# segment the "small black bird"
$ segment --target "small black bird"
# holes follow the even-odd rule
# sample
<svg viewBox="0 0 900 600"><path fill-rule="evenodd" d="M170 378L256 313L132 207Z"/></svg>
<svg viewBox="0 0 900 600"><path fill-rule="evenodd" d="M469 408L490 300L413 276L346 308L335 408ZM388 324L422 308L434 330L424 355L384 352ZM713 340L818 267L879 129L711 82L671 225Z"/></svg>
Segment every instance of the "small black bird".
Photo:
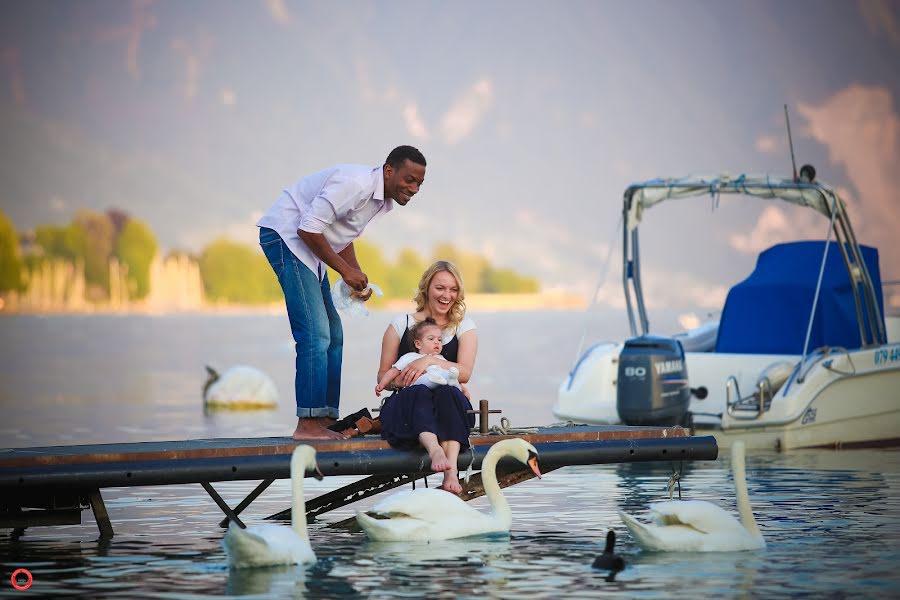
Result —
<svg viewBox="0 0 900 600"><path fill-rule="evenodd" d="M622 571L625 567L625 562L622 558L614 553L614 548L616 536L613 530L609 530L607 534L605 550L601 555L597 556L593 563L593 568L601 569L610 571L607 581L613 581L616 573Z"/></svg>

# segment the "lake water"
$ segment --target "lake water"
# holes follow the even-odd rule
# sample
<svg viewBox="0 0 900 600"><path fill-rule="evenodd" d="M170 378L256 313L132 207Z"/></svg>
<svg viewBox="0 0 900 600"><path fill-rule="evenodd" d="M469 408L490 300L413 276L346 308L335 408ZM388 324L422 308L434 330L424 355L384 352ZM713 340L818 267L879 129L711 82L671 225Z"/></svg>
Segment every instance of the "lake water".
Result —
<svg viewBox="0 0 900 600"><path fill-rule="evenodd" d="M404 597L588 598L604 594L623 598L714 597L896 597L900 575L900 451L752 453L747 456L748 483L756 517L769 546L765 551L715 554L657 554L640 552L615 513L620 509L639 514L649 502L666 498L669 463L569 467L505 490L515 516L509 538L464 540L425 544L380 544L369 542L363 533L329 527L375 500L328 513L311 526L311 539L319 560L314 566L229 572L221 545L220 512L199 484L103 490L116 535L111 541L100 541L90 510L83 512L83 525L29 529L18 541L0 529L0 597L182 598L231 597L384 598ZM200 438L286 435L293 429L293 348L285 317L257 315L182 315L161 317L127 316L0 317L0 447ZM516 425L548 424L556 389L574 359L583 330L590 341L622 338L628 328L621 313L474 313L481 341L473 387L475 399L486 398ZM283 397L277 411L203 416L200 394L207 364L222 368L235 364L257 365L272 375ZM344 413L375 405L374 384L380 338L390 314L375 313L368 318L345 321ZM714 501L734 511L734 495L727 454L716 460L683 465L683 496ZM289 506L289 483L285 480L274 483L242 516L252 524ZM611 581L590 566L611 527L619 536L617 548L628 566ZM255 481L214 484L233 506L255 486ZM334 477L320 482L306 479L307 498L344 485L354 478ZM26 592L13 590L9 575L20 566L32 571L35 584ZM472 502L483 511L488 506L483 498Z"/></svg>

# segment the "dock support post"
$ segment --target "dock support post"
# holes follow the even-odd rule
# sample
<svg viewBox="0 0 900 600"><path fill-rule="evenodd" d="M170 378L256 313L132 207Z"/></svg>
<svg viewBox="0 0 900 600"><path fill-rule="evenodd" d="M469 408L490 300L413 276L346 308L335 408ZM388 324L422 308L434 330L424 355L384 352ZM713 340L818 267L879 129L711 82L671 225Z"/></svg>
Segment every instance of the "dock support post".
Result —
<svg viewBox="0 0 900 600"><path fill-rule="evenodd" d="M472 414L479 414L479 433L483 435L487 434L489 431L489 414L498 414L502 412L500 409L489 409L489 402L486 398L479 401L479 410L468 410L467 413Z"/></svg>
<svg viewBox="0 0 900 600"><path fill-rule="evenodd" d="M90 503L100 534L100 539L109 539L115 536L106 507L99 489L94 489L88 492L88 496Z"/></svg>
<svg viewBox="0 0 900 600"><path fill-rule="evenodd" d="M269 479L262 481L244 500L243 499L233 511L235 515L238 515L248 506L266 489L276 480L273 479ZM220 522L220 527L227 527L230 519L227 517Z"/></svg>
<svg viewBox="0 0 900 600"><path fill-rule="evenodd" d="M411 474L383 475L371 475L365 478L319 496L306 502L306 512L307 522L312 522L317 516L388 490L425 477L429 473L413 473ZM291 509L287 509L265 518L269 520L290 520Z"/></svg>
<svg viewBox="0 0 900 600"><path fill-rule="evenodd" d="M208 482L200 482L203 487L220 508L224 512L228 518L238 524L242 529L246 529L246 526L231 509L227 504Z"/></svg>

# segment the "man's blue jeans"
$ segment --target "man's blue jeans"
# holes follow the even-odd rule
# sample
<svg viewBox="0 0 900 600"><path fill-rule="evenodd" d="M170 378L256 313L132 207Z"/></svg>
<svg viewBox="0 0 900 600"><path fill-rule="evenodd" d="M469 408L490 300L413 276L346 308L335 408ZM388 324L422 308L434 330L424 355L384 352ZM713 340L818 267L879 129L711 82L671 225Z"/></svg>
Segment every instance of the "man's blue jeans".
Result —
<svg viewBox="0 0 900 600"><path fill-rule="evenodd" d="M297 258L274 230L260 227L260 244L284 292L288 315L296 349L295 393L298 417L339 417L339 408L343 341L342 323L333 303L327 273L320 282L316 274Z"/></svg>

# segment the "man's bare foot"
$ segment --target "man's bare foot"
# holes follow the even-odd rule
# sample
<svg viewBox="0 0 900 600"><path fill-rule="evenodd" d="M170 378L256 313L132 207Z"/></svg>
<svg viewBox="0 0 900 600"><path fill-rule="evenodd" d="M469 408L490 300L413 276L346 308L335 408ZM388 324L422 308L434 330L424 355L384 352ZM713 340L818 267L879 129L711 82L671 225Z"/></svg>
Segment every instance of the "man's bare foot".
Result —
<svg viewBox="0 0 900 600"><path fill-rule="evenodd" d="M450 469L446 471L445 470L442 484L440 487L444 490L457 495L462 492L462 487L459 480L457 469Z"/></svg>
<svg viewBox="0 0 900 600"><path fill-rule="evenodd" d="M434 472L438 472L447 471L453 467L447 458L443 450L439 445L433 451L429 453L432 462L431 467Z"/></svg>
<svg viewBox="0 0 900 600"><path fill-rule="evenodd" d="M292 436L293 440L341 440L348 439L349 436L342 432L337 432L327 429L327 425L323 421L324 418L299 418L297 426Z"/></svg>

